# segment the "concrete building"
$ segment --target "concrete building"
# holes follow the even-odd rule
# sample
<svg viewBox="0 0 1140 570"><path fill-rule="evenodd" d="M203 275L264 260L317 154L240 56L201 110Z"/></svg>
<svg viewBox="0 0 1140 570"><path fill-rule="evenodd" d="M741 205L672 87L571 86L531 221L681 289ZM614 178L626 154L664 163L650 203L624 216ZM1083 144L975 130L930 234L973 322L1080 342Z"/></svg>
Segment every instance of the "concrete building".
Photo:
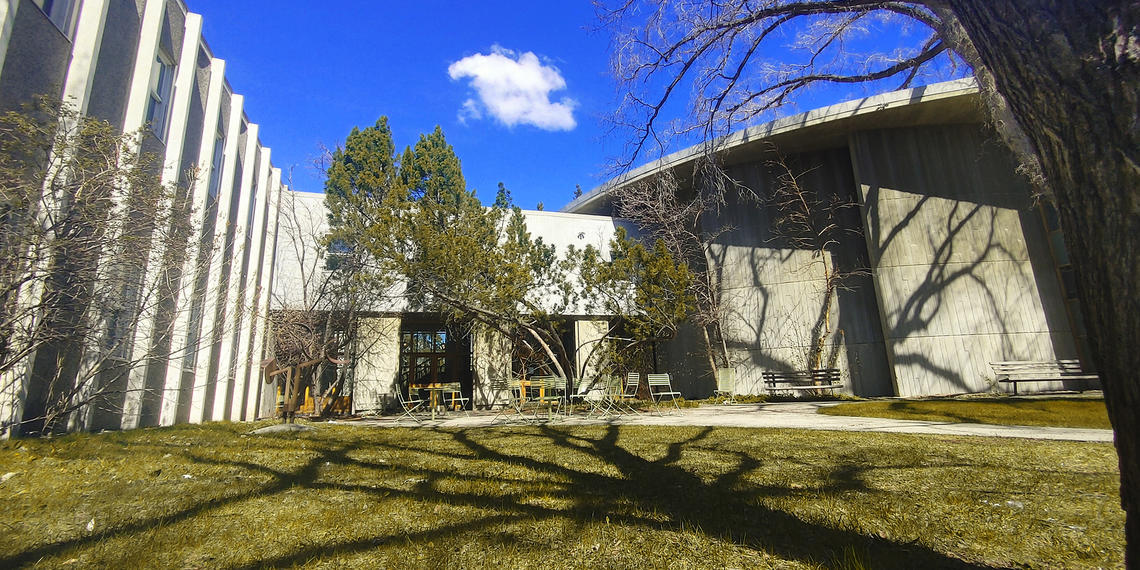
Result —
<svg viewBox="0 0 1140 570"><path fill-rule="evenodd" d="M996 388L990 361L1088 358L1080 310L1055 212L1046 201L1037 202L1027 181L1017 174L1015 161L985 122L976 87L968 79L901 91L837 105L755 126L717 141L716 154L734 184L722 208L703 221L705 230L724 230L710 245L706 259L722 299L721 329L740 393L764 394L762 372L831 367L840 369L845 392L863 396L916 396L985 392ZM494 401L493 378L511 374L510 347L493 338L454 339L430 317L394 306L369 318L371 350L357 359L354 404L358 410L382 407L406 380L407 336L428 333L447 340L436 353L411 355L444 358L477 405ZM615 198L625 186L650 183L667 173L678 182L677 193L696 192L701 182L693 169L707 147L694 146L633 171L578 198L559 213L527 212L528 230L550 243L604 246L618 225L631 225L615 218ZM656 352L656 369L673 373L675 384L687 398L707 398L716 386L697 331L691 326ZM780 230L782 211L773 201L781 187L781 167L818 201L839 206L826 221L836 229L817 245ZM306 215L293 217L311 233L326 220L321 195L290 193ZM587 343L604 330L606 315L565 315L573 321L577 344ZM302 286L282 273L275 302L282 308L300 305ZM320 252L293 253L278 248L279 267L298 267L302 258L318 259ZM1056 381L1034 385L1038 391L1076 386ZM844 275L829 297L829 276Z"/></svg>
<svg viewBox="0 0 1140 570"><path fill-rule="evenodd" d="M762 393L762 371L806 369L813 345L822 344L821 365L841 368L848 392L864 396L913 396L983 392L993 388L992 361L1080 358L1088 363L1084 329L1068 258L1054 212L1048 202L1036 203L1026 180L1016 173L1016 162L986 123L974 83L962 80L890 93L819 109L736 132L716 143L717 156L738 188L726 194L726 203L704 229L727 228L710 246L707 265L717 279L723 304L722 327L731 362L737 369L739 393ZM776 153L785 157L805 188L850 207L832 219L838 226L834 241L816 251L776 230L780 212L769 200L780 189ZM668 171L680 181L680 192L695 192L694 165L706 147L698 146L674 153L585 194L564 208L567 212L613 215L615 195L625 186L650 182ZM714 379L702 362L697 334L690 330L661 351L660 368L674 373L687 397L704 397L713 391ZM852 274L826 304L826 270ZM1037 390L1063 388L1058 382L1036 385Z"/></svg>
<svg viewBox="0 0 1140 570"><path fill-rule="evenodd" d="M803 369L818 364L840 368L848 393L909 396L987 391L994 385L989 361L1088 358L1072 274L1055 215L1047 202L1037 203L1012 158L985 123L974 84L958 81L881 95L792 116L737 132L716 143L716 155L738 187L704 229L725 229L708 249L707 262L723 302L722 332L742 393L762 393L762 371ZM68 416L68 429L108 429L215 420L247 420L272 412L276 395L261 379L260 363L267 354L267 313L307 306L307 277L324 271L319 237L326 219L322 195L289 191L258 138L259 128L243 112L243 99L225 80L225 61L216 58L201 35L202 20L180 0L0 0L0 111L15 110L39 94L58 96L86 116L103 119L123 133L140 132L138 150L159 156L162 180L182 189L169 207L192 220L182 241L152 238L138 279L166 282L165 298L147 307L133 301L132 327L107 331L130 370L100 375L72 398L98 400ZM498 402L512 369L510 345L489 331L457 336L439 318L396 303L368 312L362 324L369 342L354 358L353 409L382 409L408 380L457 380L476 406ZM665 157L591 191L558 212L526 212L528 229L549 244L607 249L617 227L614 198L623 188L671 174L684 195L701 189L693 168L705 147L693 147ZM41 413L46 391L40 380L70 361L78 370L97 347L81 342L47 348L20 361L0 378L0 430L6 436ZM848 206L833 217L839 236L813 248L779 229L781 212L769 199L782 188L772 162L776 152L814 194ZM685 397L708 397L714 385L695 330L689 329L657 352L657 369L671 372ZM599 340L607 315L564 314L577 346ZM176 269L163 265L174 250L186 257ZM18 293L26 300L43 293L34 283ZM829 294L836 270L849 276ZM117 214L133 214L124 202Z"/></svg>
<svg viewBox="0 0 1140 570"><path fill-rule="evenodd" d="M282 188L280 171L270 163L270 151L258 139L259 127L244 114L243 99L225 79L225 62L215 56L201 35L202 17L190 12L182 0L0 0L0 111L16 110L39 95L57 96L87 116L104 120L124 134L139 131L138 151L160 156L162 181L180 187L178 199L163 207L176 208L174 216L191 216L190 234L181 242L163 239L156 231L147 253L149 261L138 280L155 279L172 247L187 249L181 270L162 269L174 277L166 298L149 309L136 303L130 329L114 340L121 349L120 361L138 363L125 372L102 377L84 390L98 392L98 405L86 406L69 418L68 429L128 428L190 421L254 419L260 399L259 363L265 342L265 318L273 283L278 199ZM7 373L0 384L0 424L5 435L43 411L36 406L39 378L50 372L54 360L37 355L26 359ZM78 345L61 348L55 360L85 358L94 348ZM132 215L124 204L117 214ZM196 166L198 177L186 176Z"/></svg>
<svg viewBox="0 0 1140 570"><path fill-rule="evenodd" d="M356 413L391 409L399 386L430 384L440 382L458 382L465 396L478 408L504 404L508 395L507 383L513 374L512 349L508 339L495 332L481 329L470 335L451 328L441 315L413 310L402 294L402 288L398 283L390 294L363 311L357 343L351 350L352 408ZM279 270L269 311L303 310L321 312L320 291L326 272L326 252L316 245L327 230L328 215L324 203L324 194L292 191L282 193L280 225L275 264ZM590 245L607 257L618 227L637 233L629 223L606 216L540 211L524 211L528 233L563 252L571 245L580 250ZM585 347L574 351L572 364L588 378L594 375L596 359L590 360L590 349L606 333L608 318L581 307L559 313L559 318L567 323L568 346ZM268 413L275 402L267 397L262 408Z"/></svg>

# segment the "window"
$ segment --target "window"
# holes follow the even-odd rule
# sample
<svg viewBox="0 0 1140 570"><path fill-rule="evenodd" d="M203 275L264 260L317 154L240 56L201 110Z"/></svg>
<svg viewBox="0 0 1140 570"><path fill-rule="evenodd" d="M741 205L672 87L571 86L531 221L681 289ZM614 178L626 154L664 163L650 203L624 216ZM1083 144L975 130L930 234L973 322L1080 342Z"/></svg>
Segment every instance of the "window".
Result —
<svg viewBox="0 0 1140 570"><path fill-rule="evenodd" d="M224 133L219 130L216 134L212 159L208 190L211 201L216 198L218 194L221 181L221 172L223 167L225 140Z"/></svg>
<svg viewBox="0 0 1140 570"><path fill-rule="evenodd" d="M159 50L152 72L150 84L150 95L145 118L151 129L159 139L165 141L168 111L172 90L174 71L170 56Z"/></svg>
<svg viewBox="0 0 1140 570"><path fill-rule="evenodd" d="M433 384L449 380L448 371L447 346L448 336L446 330L433 330L429 331L405 331L401 332L399 380L402 386L416 386Z"/></svg>
<svg viewBox="0 0 1140 570"><path fill-rule="evenodd" d="M34 0L34 2L63 34L69 38L71 37L77 3L76 0Z"/></svg>

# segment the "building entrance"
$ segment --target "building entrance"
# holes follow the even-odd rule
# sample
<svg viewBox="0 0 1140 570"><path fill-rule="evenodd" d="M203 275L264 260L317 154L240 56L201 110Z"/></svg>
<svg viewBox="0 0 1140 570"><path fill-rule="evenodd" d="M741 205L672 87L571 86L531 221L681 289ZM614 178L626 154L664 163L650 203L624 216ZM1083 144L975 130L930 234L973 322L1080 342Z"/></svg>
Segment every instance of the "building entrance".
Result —
<svg viewBox="0 0 1140 570"><path fill-rule="evenodd" d="M399 382L401 389L407 390L412 387L458 382L465 397L472 398L472 382L470 348L470 341L464 335L456 334L443 326L417 325L401 330L400 337Z"/></svg>

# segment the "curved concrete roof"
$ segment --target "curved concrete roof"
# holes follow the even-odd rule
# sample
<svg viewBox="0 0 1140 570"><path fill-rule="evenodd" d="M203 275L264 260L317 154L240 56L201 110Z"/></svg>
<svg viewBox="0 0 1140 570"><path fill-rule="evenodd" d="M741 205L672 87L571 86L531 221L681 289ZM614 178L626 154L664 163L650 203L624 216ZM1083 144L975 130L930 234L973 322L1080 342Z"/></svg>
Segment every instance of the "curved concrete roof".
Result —
<svg viewBox="0 0 1140 570"><path fill-rule="evenodd" d="M741 156L755 156L766 147L765 143L778 143L782 150L806 150L838 147L844 145L850 132L863 129L938 124L949 124L981 121L982 115L977 100L978 89L973 77L881 94L837 104L778 119L729 134L714 141L714 147L728 163L737 162ZM649 178L660 172L689 164L707 151L706 143L699 143L632 170L593 189L565 206L563 212L591 213L602 211L611 188Z"/></svg>

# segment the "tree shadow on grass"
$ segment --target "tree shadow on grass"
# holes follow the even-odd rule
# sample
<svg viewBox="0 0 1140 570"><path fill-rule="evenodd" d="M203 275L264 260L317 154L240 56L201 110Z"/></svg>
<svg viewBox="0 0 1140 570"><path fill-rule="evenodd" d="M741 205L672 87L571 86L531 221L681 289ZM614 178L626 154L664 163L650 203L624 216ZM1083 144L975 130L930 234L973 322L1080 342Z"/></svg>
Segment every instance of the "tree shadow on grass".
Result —
<svg viewBox="0 0 1140 570"><path fill-rule="evenodd" d="M0 568L32 563L45 556L87 546L110 537L131 537L159 526L175 524L243 501L276 496L288 490L350 492L381 500L404 498L418 503L472 508L477 515L466 520L444 520L434 528L409 532L390 532L301 546L281 554L248 562L237 567L289 566L321 559L364 553L388 545L442 541L482 531L493 540L510 540L508 535L497 536L505 526L545 520L571 522L577 530L603 519L628 528L656 531L700 533L711 539L785 559L816 564L838 564L848 552L864 553L874 564L895 567L980 568L918 544L900 542L807 521L793 514L763 504L765 499L811 494L851 492L875 493L863 484L863 471L874 468L849 462L839 464L823 477L824 485L807 491L787 486L750 484L746 475L764 466L764 459L706 441L715 429L707 427L688 438L663 444L646 443L615 426L595 429L544 427L503 430L424 430L426 435L452 445L418 445L418 439L379 438L351 443L310 439L306 443L315 454L293 469L284 470L241 459L220 459L189 453L196 462L267 476L269 480L255 488L202 501L161 516L108 528L102 533L48 543L0 561ZM544 494L553 498L552 504L532 501L526 485L502 485L511 481L477 469L464 466L504 464L529 470L528 479L541 479ZM683 465L687 453L708 454L720 468L714 473L692 473ZM348 467L368 475L348 483L322 477L323 469ZM361 459L379 453L412 454L423 460L408 464ZM560 539L571 545L579 539L565 534Z"/></svg>

